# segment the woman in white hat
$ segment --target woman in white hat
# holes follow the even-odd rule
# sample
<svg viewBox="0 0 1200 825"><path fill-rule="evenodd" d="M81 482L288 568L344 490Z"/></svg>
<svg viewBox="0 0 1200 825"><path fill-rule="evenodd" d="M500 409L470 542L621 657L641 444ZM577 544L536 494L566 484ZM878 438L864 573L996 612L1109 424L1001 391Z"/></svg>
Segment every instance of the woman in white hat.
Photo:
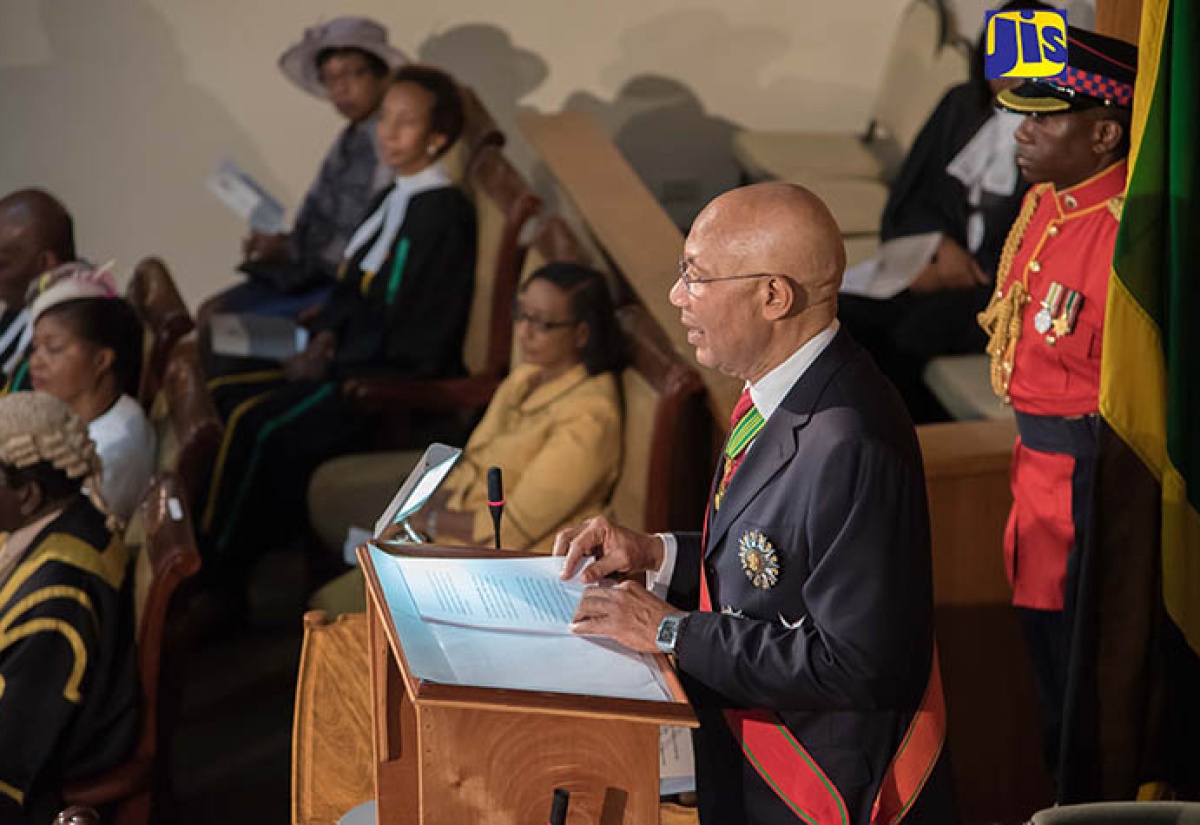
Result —
<svg viewBox="0 0 1200 825"><path fill-rule="evenodd" d="M293 317L327 299L344 248L373 198L391 183L392 171L380 153L376 133L380 103L389 85L391 73L409 62L406 56L387 42L386 28L367 17L344 16L306 29L300 42L290 47L279 59L279 68L290 81L313 97L329 101L347 124L325 157L297 215L291 233L274 234L252 231L243 243L244 263L238 268L251 279L210 299L197 314L202 327L213 312L248 312Z"/></svg>

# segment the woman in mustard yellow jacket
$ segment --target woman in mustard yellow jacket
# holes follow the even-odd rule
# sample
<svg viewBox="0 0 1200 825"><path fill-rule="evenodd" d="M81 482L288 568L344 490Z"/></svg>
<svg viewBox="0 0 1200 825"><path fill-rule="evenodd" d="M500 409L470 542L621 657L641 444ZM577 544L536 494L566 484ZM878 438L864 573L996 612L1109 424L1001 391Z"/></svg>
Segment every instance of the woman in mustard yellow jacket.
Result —
<svg viewBox="0 0 1200 825"><path fill-rule="evenodd" d="M506 502L501 538L504 548L550 550L556 532L563 526L603 511L619 471L622 419L618 376L624 360L624 346L604 279L598 272L575 264L552 263L534 272L522 287L513 308L514 332L521 362L498 389L482 420L473 432L455 468L432 499L410 523L442 544L491 544L494 530L487 509L486 469L495 465L503 469ZM349 525L372 525L418 457L412 453L380 453L342 458L323 465L315 475L308 491L312 522L328 546L340 548Z"/></svg>

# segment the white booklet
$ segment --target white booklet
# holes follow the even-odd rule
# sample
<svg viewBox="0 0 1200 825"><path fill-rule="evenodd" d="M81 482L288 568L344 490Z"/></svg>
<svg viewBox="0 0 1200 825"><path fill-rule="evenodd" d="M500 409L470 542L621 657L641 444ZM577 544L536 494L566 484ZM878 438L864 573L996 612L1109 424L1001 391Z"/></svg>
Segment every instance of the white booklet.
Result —
<svg viewBox="0 0 1200 825"><path fill-rule="evenodd" d="M251 228L257 231L270 234L283 232L286 228L284 223L285 211L282 205L260 184L231 160L226 159L206 178L206 185L228 208L248 222Z"/></svg>
<svg viewBox="0 0 1200 825"><path fill-rule="evenodd" d="M908 288L932 258L943 236L938 231L896 238L881 244L876 256L846 270L841 289L842 293L883 300L893 297Z"/></svg>
<svg viewBox="0 0 1200 825"><path fill-rule="evenodd" d="M244 313L217 313L212 316L210 328L212 351L218 355L260 358L279 361L285 361L303 351L308 346L309 332L290 318Z"/></svg>
<svg viewBox="0 0 1200 825"><path fill-rule="evenodd" d="M660 794L664 796L679 793L696 791L694 760L691 731L687 728L661 726L660 731L659 755Z"/></svg>
<svg viewBox="0 0 1200 825"><path fill-rule="evenodd" d="M457 559L396 556L391 560L400 567L417 610L426 621L483 629L527 633L570 634L569 626L583 593L584 586L578 579L563 582L559 577L564 561L562 557L543 557L500 559Z"/></svg>

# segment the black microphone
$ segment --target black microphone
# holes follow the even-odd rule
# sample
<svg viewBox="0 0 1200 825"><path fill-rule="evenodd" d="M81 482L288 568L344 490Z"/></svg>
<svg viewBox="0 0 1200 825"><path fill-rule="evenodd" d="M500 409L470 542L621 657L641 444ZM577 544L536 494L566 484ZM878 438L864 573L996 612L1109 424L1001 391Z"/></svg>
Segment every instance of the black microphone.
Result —
<svg viewBox="0 0 1200 825"><path fill-rule="evenodd" d="M569 791L563 788L556 788L553 793L552 806L551 812L548 821L548 825L565 825L569 802Z"/></svg>
<svg viewBox="0 0 1200 825"><path fill-rule="evenodd" d="M500 528L502 513L505 502L503 493L502 472L500 468L493 466L487 470L488 506L494 527L494 534L495 548L500 550L501 546Z"/></svg>

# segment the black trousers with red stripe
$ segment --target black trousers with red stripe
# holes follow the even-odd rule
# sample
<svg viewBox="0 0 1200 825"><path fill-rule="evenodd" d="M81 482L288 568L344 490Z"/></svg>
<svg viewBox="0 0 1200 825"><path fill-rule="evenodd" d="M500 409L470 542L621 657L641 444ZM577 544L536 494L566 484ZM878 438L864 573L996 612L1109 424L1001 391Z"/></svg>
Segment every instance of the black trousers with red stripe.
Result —
<svg viewBox="0 0 1200 825"><path fill-rule="evenodd" d="M1068 690L1076 613L1075 605L1083 556L1092 538L1093 509L1100 420L1094 415L1069 418L1031 415L1017 412L1016 417L1021 440L1025 447L1041 452L1071 455L1075 460L1071 481L1071 509L1075 540L1068 557L1064 591L1064 607L1062 611L1054 611L1017 608L1030 654L1041 710L1045 758L1052 775L1057 778L1061 755L1064 706Z"/></svg>

